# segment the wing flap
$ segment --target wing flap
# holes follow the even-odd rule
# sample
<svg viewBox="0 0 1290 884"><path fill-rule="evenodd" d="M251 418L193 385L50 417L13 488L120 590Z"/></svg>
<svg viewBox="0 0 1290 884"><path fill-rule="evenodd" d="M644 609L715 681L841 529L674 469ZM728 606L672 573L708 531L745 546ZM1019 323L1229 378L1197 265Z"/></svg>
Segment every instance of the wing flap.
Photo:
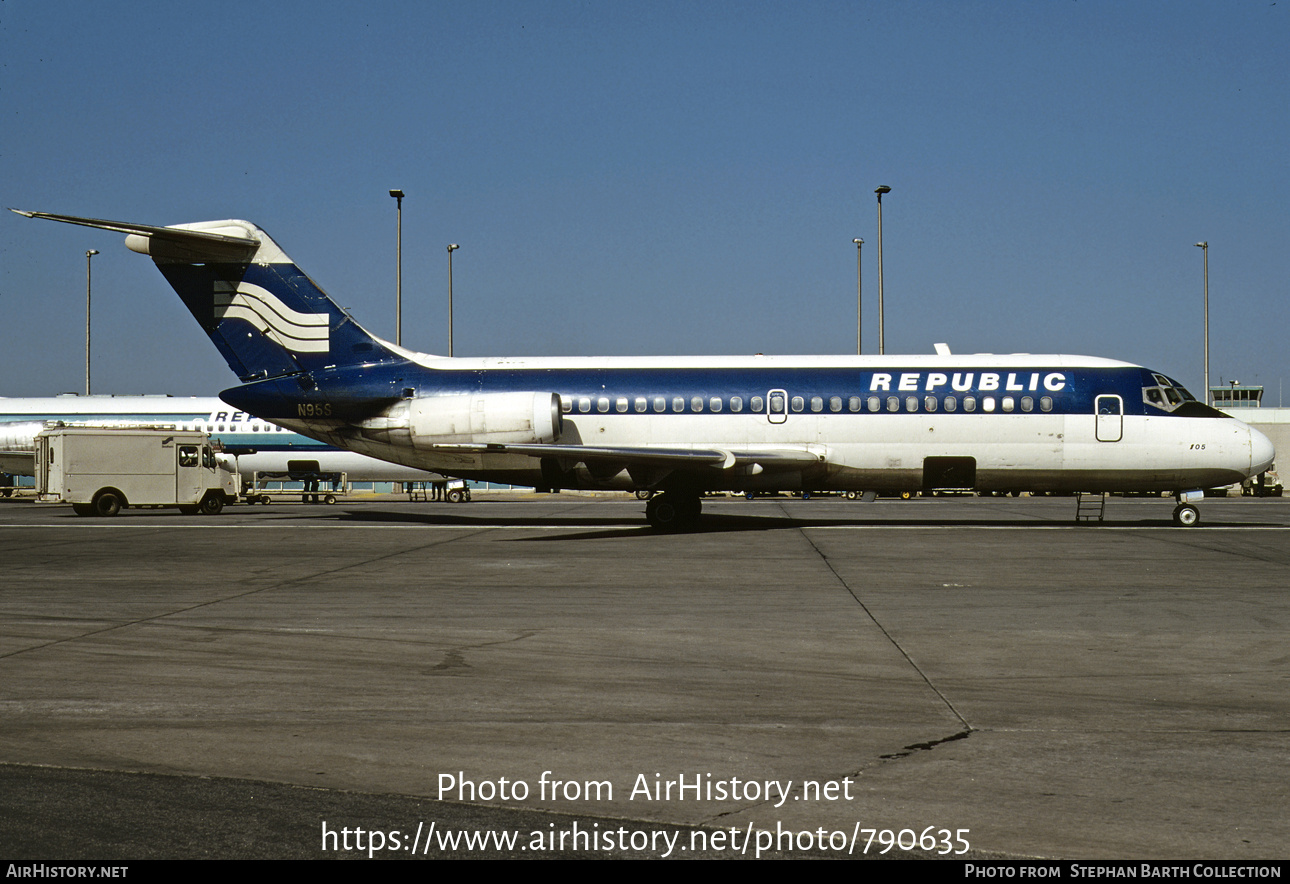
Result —
<svg viewBox="0 0 1290 884"><path fill-rule="evenodd" d="M765 470L802 468L827 462L827 451L821 446L742 450L711 448L628 447L545 444L518 444L449 444L432 446L436 450L523 455L538 458L554 457L570 463L592 463L611 462L634 466L670 467L674 469L705 468L726 470L741 467L758 466Z"/></svg>

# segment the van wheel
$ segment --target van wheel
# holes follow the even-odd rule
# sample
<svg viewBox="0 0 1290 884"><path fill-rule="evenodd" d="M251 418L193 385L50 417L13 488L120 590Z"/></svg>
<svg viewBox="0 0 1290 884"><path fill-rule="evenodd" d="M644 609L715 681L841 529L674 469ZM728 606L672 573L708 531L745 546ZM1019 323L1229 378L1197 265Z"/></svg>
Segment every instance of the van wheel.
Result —
<svg viewBox="0 0 1290 884"><path fill-rule="evenodd" d="M222 498L214 494L208 494L199 504L201 514L208 515L218 515L222 510L224 503Z"/></svg>
<svg viewBox="0 0 1290 884"><path fill-rule="evenodd" d="M95 515L106 517L116 516L120 511L122 507L122 503L121 499L115 492L107 491L102 491L94 499L92 505Z"/></svg>

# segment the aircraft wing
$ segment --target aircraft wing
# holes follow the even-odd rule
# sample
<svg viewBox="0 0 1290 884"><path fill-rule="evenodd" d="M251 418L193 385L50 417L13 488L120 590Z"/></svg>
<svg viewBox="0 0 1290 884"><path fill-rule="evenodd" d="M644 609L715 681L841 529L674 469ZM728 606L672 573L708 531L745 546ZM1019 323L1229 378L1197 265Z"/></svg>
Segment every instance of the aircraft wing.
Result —
<svg viewBox="0 0 1290 884"><path fill-rule="evenodd" d="M789 469L820 465L827 461L827 450L822 446L785 447L762 449L741 449L654 447L608 447L550 444L453 444L435 445L434 449L475 453L496 453L515 454L539 458L554 458L570 463L619 463L625 467L666 467L674 469L701 468L727 469L756 466L763 470Z"/></svg>

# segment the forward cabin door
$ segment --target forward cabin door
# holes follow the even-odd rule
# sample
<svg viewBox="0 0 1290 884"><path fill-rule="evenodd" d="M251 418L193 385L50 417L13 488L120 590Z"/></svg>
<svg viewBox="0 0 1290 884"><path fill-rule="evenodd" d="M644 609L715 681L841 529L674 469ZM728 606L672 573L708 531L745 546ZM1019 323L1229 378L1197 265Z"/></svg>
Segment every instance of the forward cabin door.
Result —
<svg viewBox="0 0 1290 884"><path fill-rule="evenodd" d="M1123 429L1123 400L1119 395L1103 394L1096 397L1095 402L1096 424L1096 438L1103 442L1121 442Z"/></svg>

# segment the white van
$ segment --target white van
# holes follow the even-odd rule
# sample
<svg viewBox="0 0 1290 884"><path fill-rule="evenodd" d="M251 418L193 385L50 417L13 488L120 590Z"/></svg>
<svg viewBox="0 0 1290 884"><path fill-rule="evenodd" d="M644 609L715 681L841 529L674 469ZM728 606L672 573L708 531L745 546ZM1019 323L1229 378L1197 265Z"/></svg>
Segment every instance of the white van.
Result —
<svg viewBox="0 0 1290 884"><path fill-rule="evenodd" d="M36 482L39 501L70 503L77 515L114 516L124 507L177 507L183 513L219 514L225 503L236 501L241 483L232 464L216 452L206 433L152 428L115 428L61 427L44 430L36 436Z"/></svg>

